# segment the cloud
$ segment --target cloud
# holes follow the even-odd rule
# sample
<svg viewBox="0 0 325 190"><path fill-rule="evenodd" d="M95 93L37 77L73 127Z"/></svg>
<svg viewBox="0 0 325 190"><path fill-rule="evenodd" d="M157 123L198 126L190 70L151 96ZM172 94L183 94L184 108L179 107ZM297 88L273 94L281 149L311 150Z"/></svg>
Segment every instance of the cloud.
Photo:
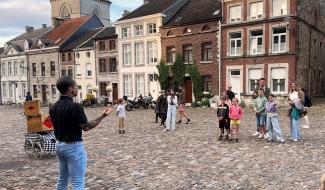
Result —
<svg viewBox="0 0 325 190"><path fill-rule="evenodd" d="M36 28L40 28L42 23L50 25L51 21L51 8L49 0L0 0L0 47L2 47L6 41L8 41L16 36L21 35L24 31L25 26L32 26ZM133 10L142 4L144 0L111 0L112 4L110 9L111 13L111 20L114 21L118 19L122 16L123 10L127 9L129 11Z"/></svg>

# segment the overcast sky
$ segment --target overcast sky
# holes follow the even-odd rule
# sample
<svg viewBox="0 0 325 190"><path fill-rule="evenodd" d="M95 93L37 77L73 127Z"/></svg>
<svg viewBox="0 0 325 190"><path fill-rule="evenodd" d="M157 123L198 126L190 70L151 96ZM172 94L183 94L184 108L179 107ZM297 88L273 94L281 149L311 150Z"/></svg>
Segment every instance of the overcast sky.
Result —
<svg viewBox="0 0 325 190"><path fill-rule="evenodd" d="M0 47L2 47L5 42L23 33L26 25L32 26L35 28L40 28L43 23L50 25L51 21L50 19L51 15L50 8L50 0L0 0ZM141 5L143 2L143 0L112 0L111 11L111 20L114 21L121 17L122 13L126 9L130 11Z"/></svg>

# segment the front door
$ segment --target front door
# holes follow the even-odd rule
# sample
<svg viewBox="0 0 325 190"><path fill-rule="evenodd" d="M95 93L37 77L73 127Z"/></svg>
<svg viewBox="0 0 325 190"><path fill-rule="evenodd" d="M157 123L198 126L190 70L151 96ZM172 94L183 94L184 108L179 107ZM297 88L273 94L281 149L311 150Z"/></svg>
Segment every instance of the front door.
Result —
<svg viewBox="0 0 325 190"><path fill-rule="evenodd" d="M118 84L116 83L112 83L113 93L112 91L113 97L113 104L116 104L118 101Z"/></svg>
<svg viewBox="0 0 325 190"><path fill-rule="evenodd" d="M232 90L235 94L238 99L240 97L241 89L241 83L242 85L241 76L241 71L239 69L235 69L233 70L229 70L229 84L233 85L232 86Z"/></svg>
<svg viewBox="0 0 325 190"><path fill-rule="evenodd" d="M159 88L159 84L157 79L155 75L154 74L150 74L148 75L149 79L149 93L151 94L154 99L158 98L160 89Z"/></svg>
<svg viewBox="0 0 325 190"><path fill-rule="evenodd" d="M185 103L192 103L193 99L192 101L192 82L190 78L186 78L185 81Z"/></svg>
<svg viewBox="0 0 325 190"><path fill-rule="evenodd" d="M47 89L46 85L42 85L42 101L43 103L47 103Z"/></svg>

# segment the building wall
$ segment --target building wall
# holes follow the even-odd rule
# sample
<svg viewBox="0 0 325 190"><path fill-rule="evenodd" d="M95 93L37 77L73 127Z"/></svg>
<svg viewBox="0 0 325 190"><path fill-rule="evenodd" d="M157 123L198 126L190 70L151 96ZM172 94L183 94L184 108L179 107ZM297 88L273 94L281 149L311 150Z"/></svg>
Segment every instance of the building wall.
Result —
<svg viewBox="0 0 325 190"><path fill-rule="evenodd" d="M189 44L193 45L193 57L194 63L196 63L202 76L205 75L211 75L212 94L218 95L219 78L218 73L218 40L217 36L218 26L218 21L213 22L203 23L186 26L170 28L162 28L161 32L162 42L162 58L166 63L167 57L167 47L175 47L176 53L183 55L183 46ZM208 42L212 42L212 61L202 61L202 44ZM212 30L202 31L202 30L204 26L209 26ZM182 34L187 29L191 30L191 34ZM171 31L174 35L167 36Z"/></svg>
<svg viewBox="0 0 325 190"><path fill-rule="evenodd" d="M56 88L56 82L60 75L59 62L59 52L56 50L49 51L48 49L48 51L36 52L31 52L28 57L29 74L30 78L29 91L30 89L31 94L34 98L38 99L43 103L53 103L58 99L60 95L58 90ZM43 102L42 98L42 94L41 91L42 85L46 85L47 89L46 97L48 102ZM51 60L55 62L55 75L51 77L50 64ZM41 76L41 63L44 62L45 64L45 76ZM32 64L36 62L36 76L33 76L32 69ZM33 85L36 85L39 92L37 94L37 98L34 95L33 89ZM52 90L52 86L56 89L54 93Z"/></svg>
<svg viewBox="0 0 325 190"><path fill-rule="evenodd" d="M60 76L63 76L63 72L62 71L66 72L66 75L70 75L68 73L69 69L71 73L72 70L71 77L75 76L72 74L75 72L74 69L75 59L75 55L73 51L66 51L64 52L60 52L59 62L60 68ZM71 55L71 59L69 61L68 57L68 53L69 54ZM65 58L65 60L64 62L62 58L64 54Z"/></svg>

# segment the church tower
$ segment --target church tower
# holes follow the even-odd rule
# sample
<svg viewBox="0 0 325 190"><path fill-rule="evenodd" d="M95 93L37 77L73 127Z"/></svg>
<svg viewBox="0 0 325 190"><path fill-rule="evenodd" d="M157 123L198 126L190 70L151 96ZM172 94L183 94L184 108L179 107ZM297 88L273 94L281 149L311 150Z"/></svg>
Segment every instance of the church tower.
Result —
<svg viewBox="0 0 325 190"><path fill-rule="evenodd" d="M102 22L105 26L111 26L110 15L110 9L111 1L109 0L50 0L51 6L51 12L52 24L55 25L55 20L60 19L64 20L65 19L70 19L77 18L83 16L91 16L92 14L96 14L97 16Z"/></svg>

